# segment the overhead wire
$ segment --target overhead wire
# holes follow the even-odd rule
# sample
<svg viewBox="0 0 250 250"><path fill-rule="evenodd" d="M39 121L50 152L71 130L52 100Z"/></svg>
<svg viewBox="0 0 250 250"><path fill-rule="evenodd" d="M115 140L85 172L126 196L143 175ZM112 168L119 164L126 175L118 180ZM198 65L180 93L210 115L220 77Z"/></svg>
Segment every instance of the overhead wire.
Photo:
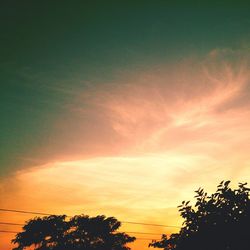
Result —
<svg viewBox="0 0 250 250"><path fill-rule="evenodd" d="M31 214L38 215L51 216L55 214L53 214L45 213L32 211L18 210L10 209L0 208L0 211L5 212L14 212L18 213ZM121 221L121 223L130 224L144 225L149 226L163 227L180 228L179 226L171 225L155 224L138 222L130 221ZM73 217L71 216L70 216L68 217Z"/></svg>
<svg viewBox="0 0 250 250"><path fill-rule="evenodd" d="M16 213L31 214L36 215L51 216L55 214L44 213L42 212L32 211L20 210L12 209L0 208L0 212L9 212ZM141 225L148 226L163 227L180 228L179 226L169 225L157 224L151 223L147 223L132 221L121 221L121 223L128 224ZM130 231L125 231L124 233L136 234L147 235L161 235L163 234L157 233L144 232ZM0 222L1 225L23 226L24 226L24 224L8 222ZM20 233L16 231L4 230L0 230L0 233L16 233L14 234ZM159 240L161 239L143 238L138 238L136 237L137 240L145 240L150 241L155 240ZM69 216L67 217L71 217L73 216Z"/></svg>
<svg viewBox="0 0 250 250"><path fill-rule="evenodd" d="M121 232L132 234L136 234L151 235L161 235L164 233L155 233L145 232L129 231L124 231L120 232L122 231L118 231L116 232L123 233ZM0 225L4 225L19 226L24 226L24 224L15 223L5 222L0 222ZM8 231L11 232L13 231ZM15 233L17 233L16 231Z"/></svg>

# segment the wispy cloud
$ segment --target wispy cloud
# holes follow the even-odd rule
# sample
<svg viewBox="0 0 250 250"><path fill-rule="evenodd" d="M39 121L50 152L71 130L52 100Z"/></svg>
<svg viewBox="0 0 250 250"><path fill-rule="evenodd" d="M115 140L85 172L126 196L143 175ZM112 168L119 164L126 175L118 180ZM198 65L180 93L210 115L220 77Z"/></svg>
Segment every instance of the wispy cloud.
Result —
<svg viewBox="0 0 250 250"><path fill-rule="evenodd" d="M79 213L116 215L119 219L129 218L140 221L161 222L165 213L170 213L171 217L164 218L165 223L179 222L176 206L184 199L192 199L193 191L201 185L211 191L221 179L230 179L234 181L250 181L249 169L250 127L250 75L248 58L235 51L217 49L209 53L206 58L190 58L173 65L160 65L149 71L132 72L128 74L121 74L116 81L102 84L85 85L76 92L66 93L71 100L64 107L64 112L57 115L58 119L51 125L53 133L41 145L30 149L30 155L23 155L28 165L13 175L11 185L13 189L6 192L9 183L7 178L0 186L0 196L4 198L4 204L8 207L45 211L48 206L53 213ZM54 90L64 94L64 87ZM35 194L33 190L40 190Z"/></svg>

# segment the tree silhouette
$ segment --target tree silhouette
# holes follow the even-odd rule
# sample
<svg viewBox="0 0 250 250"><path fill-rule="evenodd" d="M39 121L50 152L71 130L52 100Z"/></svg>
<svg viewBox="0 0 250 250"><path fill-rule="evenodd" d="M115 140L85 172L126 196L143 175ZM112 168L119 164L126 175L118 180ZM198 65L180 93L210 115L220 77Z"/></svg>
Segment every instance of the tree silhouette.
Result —
<svg viewBox="0 0 250 250"><path fill-rule="evenodd" d="M129 250L126 244L135 240L136 239L124 233L116 232L116 230L122 225L119 221L113 217L106 218L105 216L90 217L85 215L75 216L68 220L65 215L58 216L54 215L41 218L39 217L28 221L23 227L23 232L18 233L12 241L14 243L18 246L12 250L23 250L32 247L36 250Z"/></svg>
<svg viewBox="0 0 250 250"><path fill-rule="evenodd" d="M159 248L163 248L166 250L202 250L245 250L250 249L250 232L249 228L250 222L250 206L249 193L250 189L246 187L247 183L239 183L238 188L234 190L229 187L230 181L222 181L217 187L217 191L213 194L209 196L200 187L196 192L196 202L194 208L187 202L183 201L179 208L181 215L184 219L183 227L181 228L180 232L176 234L173 234L168 238L165 234L160 241L154 241L149 245L152 247Z"/></svg>

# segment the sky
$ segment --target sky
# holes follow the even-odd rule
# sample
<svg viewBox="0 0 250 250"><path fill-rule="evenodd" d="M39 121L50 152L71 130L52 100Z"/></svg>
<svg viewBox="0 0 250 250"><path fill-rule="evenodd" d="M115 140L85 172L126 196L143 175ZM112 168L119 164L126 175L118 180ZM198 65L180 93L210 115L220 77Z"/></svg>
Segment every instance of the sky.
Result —
<svg viewBox="0 0 250 250"><path fill-rule="evenodd" d="M79 214L116 216L117 220L180 226L182 222L177 207L183 200L192 200L196 189L203 187L212 193L221 180L232 180L233 186L240 182L250 182L250 15L250 4L230 1L212 1L205 3L186 1L127 1L76 1L70 3L66 1L9 1L1 4L0 107L0 208L70 215ZM171 234L179 228L171 228L123 224L121 230ZM23 223L33 216L0 212L0 222ZM10 250L13 234L0 233L0 250ZM140 240L131 245L132 250L145 250L150 241ZM1 225L0 230L21 230L18 226Z"/></svg>

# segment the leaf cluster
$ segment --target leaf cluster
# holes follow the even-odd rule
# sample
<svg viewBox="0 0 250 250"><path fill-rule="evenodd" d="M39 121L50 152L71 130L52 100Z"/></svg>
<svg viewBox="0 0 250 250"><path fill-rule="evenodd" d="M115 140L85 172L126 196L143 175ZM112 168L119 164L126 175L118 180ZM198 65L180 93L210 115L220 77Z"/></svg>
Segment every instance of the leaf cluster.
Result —
<svg viewBox="0 0 250 250"><path fill-rule="evenodd" d="M119 221L113 217L106 218L105 216L90 217L85 215L75 216L69 219L64 215L59 216L53 215L41 218L37 217L27 222L24 226L22 232L18 233L12 242L18 246L12 250L23 250L32 247L36 250L104 250L108 249L113 250L129 250L126 244L135 240L136 239L124 233L116 232L116 230L122 225Z"/></svg>
<svg viewBox="0 0 250 250"><path fill-rule="evenodd" d="M179 211L184 220L182 228L178 234L172 234L169 239L162 237L162 240L158 242L152 242L149 246L163 248L167 250L173 250L171 249L182 250L214 249L223 250L242 250L249 249L250 243L250 235L249 231L250 217L250 206L249 193L250 189L246 187L247 183L239 183L238 188L234 189L234 190L229 187L230 181L222 181L217 187L217 191L211 195L209 195L201 188L195 191L196 195L195 196L196 202L194 206L190 205L188 201L183 201L179 207Z"/></svg>

